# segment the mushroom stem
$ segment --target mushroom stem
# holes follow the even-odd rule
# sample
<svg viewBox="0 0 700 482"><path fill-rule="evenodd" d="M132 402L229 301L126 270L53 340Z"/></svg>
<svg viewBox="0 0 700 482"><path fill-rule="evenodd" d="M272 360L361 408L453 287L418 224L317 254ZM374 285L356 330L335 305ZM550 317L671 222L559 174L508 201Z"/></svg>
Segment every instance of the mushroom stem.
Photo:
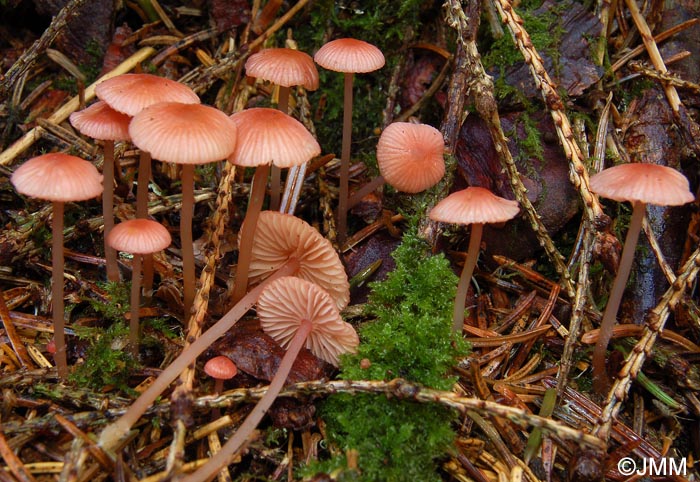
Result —
<svg viewBox="0 0 700 482"><path fill-rule="evenodd" d="M249 267L252 257L252 250L253 240L256 229L257 223L264 199L267 177L270 169L270 165L260 165L256 169L252 184L252 188L250 198L245 218L241 228L240 248L238 256L236 274L232 296L233 303L237 303L244 295L247 288Z"/></svg>
<svg viewBox="0 0 700 482"><path fill-rule="evenodd" d="M64 330L65 326L64 301L64 264L63 241L63 232L64 202L52 202L53 211L52 232L52 290L54 339L56 351L54 357L59 379L65 380L68 374L67 353Z"/></svg>
<svg viewBox="0 0 700 482"><path fill-rule="evenodd" d="M271 167L270 184L270 199L269 210L279 210L281 193L281 168L274 165ZM280 85L278 88L278 110L286 114L288 113L288 106L289 102L290 88Z"/></svg>
<svg viewBox="0 0 700 482"><path fill-rule="evenodd" d="M232 437L228 440L224 446L201 467L193 473L184 477L181 482L203 482L207 481L224 468L243 445L258 425L265 414L279 394L298 355L312 329L312 323L308 320L301 320L301 324L295 334L267 390Z"/></svg>
<svg viewBox="0 0 700 482"><path fill-rule="evenodd" d="M453 316L453 325L452 330L454 334L461 334L463 329L464 319L464 313L466 302L466 297L469 285L478 257L483 228L483 223L473 223L471 230L470 239L468 247L468 251L458 285Z"/></svg>
<svg viewBox="0 0 700 482"><path fill-rule="evenodd" d="M347 236L347 216L348 204L350 159L352 128L353 81L354 77L354 73L344 73L344 104L343 125L340 176L339 187L338 222L338 242L341 246L345 241Z"/></svg>
<svg viewBox="0 0 700 482"><path fill-rule="evenodd" d="M154 258L152 252L143 256L143 271L142 282L143 302L145 305L149 305L151 301L154 277Z"/></svg>
<svg viewBox="0 0 700 482"><path fill-rule="evenodd" d="M119 282L120 276L117 261L117 253L115 249L108 245L107 238L114 226L114 140L106 140L104 145L103 156L103 196L102 200L103 206L104 240L104 247L107 279L111 282Z"/></svg>
<svg viewBox="0 0 700 482"><path fill-rule="evenodd" d="M139 315L140 301L142 255L134 254L132 262L132 282L130 296L130 318L129 341L130 349L133 355L138 355L139 349Z"/></svg>
<svg viewBox="0 0 700 482"><path fill-rule="evenodd" d="M355 192L349 197L347 205L347 209L349 210L362 200L361 199L381 186L385 183L385 179L381 174L371 180Z"/></svg>
<svg viewBox="0 0 700 482"><path fill-rule="evenodd" d="M599 330L598 338L594 349L592 361L594 390L602 395L608 386L605 363L606 350L613 332L617 314L628 278L630 273L634 255L646 210L646 203L636 201L633 205L633 211L618 269L608 300Z"/></svg>
<svg viewBox="0 0 700 482"><path fill-rule="evenodd" d="M152 384L139 396L119 419L104 428L100 435L98 442L103 449L113 450L118 446L120 441L145 412L149 409L158 396L172 383L187 366L193 363L197 356L207 349L212 343L229 330L256 302L260 294L270 282L280 277L294 275L300 266L297 258L291 258L266 280L252 290L217 322L190 345L169 365L165 368Z"/></svg>
<svg viewBox="0 0 700 482"><path fill-rule="evenodd" d="M189 318L195 295L195 266L192 227L193 212L194 208L194 164L183 164L181 173L182 181L182 202L180 218L180 227L183 275L184 313L185 319Z"/></svg>
<svg viewBox="0 0 700 482"><path fill-rule="evenodd" d="M141 151L139 158L139 162L137 186L136 207L136 218L141 219L147 218L148 214L148 190L151 174L151 157L149 152Z"/></svg>

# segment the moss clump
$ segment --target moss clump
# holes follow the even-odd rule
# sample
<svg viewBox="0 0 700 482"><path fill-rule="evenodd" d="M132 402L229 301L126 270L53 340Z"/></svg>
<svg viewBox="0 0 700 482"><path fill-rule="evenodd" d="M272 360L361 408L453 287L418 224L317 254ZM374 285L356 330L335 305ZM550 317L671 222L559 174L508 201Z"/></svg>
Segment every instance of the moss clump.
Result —
<svg viewBox="0 0 700 482"><path fill-rule="evenodd" d="M455 358L467 354L467 345L451 336L451 318L457 280L444 256L429 256L427 245L419 238L414 227L404 237L402 244L394 253L396 268L385 281L371 285L373 289L367 312L376 319L367 323L360 330L362 342L357 354L344 357L340 377L344 379L372 379L385 380L400 377L437 389L448 390L456 380L448 375ZM322 409L330 440L344 450L355 449L359 454L359 473L341 470L346 463L342 456L311 468L311 472L319 470L331 471L342 480L438 480L437 461L449 447L455 436L450 426L455 414L443 408L371 395L349 396L331 396ZM361 368L361 359L371 360L370 368Z"/></svg>

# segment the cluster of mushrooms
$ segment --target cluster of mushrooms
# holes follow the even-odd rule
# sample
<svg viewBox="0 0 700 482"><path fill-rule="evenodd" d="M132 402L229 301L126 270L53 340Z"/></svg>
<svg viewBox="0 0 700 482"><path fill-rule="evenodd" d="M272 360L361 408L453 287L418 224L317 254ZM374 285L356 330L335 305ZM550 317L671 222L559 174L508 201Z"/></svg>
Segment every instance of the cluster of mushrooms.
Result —
<svg viewBox="0 0 700 482"><path fill-rule="evenodd" d="M60 379L68 375L64 334L62 223L63 203L91 199L102 195L104 214L104 246L107 280L120 281L116 251L133 253L130 331L130 348L138 351L139 306L153 285L153 255L171 244L169 230L147 216L151 158L182 165L181 235L184 313L189 314L195 296L195 271L192 232L194 165L225 160L237 165L256 168L246 215L239 234L239 250L232 309L191 344L151 384L119 419L107 426L99 436L99 446L112 451L156 399L183 370L255 305L263 330L288 350L266 393L225 446L204 465L184 479L189 482L208 480L230 461L261 420L283 386L298 352L305 346L318 357L337 366L340 354L353 352L360 341L353 327L339 316L349 301L349 285L345 270L333 246L317 230L291 214L280 213L280 168L301 169L322 150L314 138L300 122L287 114L291 86L317 89L319 82L314 60L324 68L345 73L345 99L338 214L339 242L345 241L347 212L361 197L386 183L401 192L418 193L435 185L445 173L443 136L437 129L423 124L396 122L383 131L377 144L377 159L381 175L350 196L348 191L353 73L369 72L384 66L384 57L376 47L356 39L340 39L327 43L312 57L293 49L271 48L252 55L246 63L246 74L279 85L279 109L251 108L228 116L213 107L202 105L198 96L185 85L149 74L125 74L106 80L95 87L99 101L69 117L73 126L83 134L104 142L104 166L102 174L89 162L68 154L52 153L32 158L14 171L11 180L18 192L53 202L53 303L55 359ZM591 178L591 188L601 196L634 203L634 211L619 272L605 313L593 359L596 377L603 377L605 355L647 203L677 205L693 201L686 177L671 168L644 164L627 164L604 170ZM483 224L504 222L519 214L518 202L502 198L481 187L469 187L445 198L428 213L433 221L472 225L468 254L458 286L453 319L453 333L462 333L466 293L478 257ZM138 173L135 218L114 225L114 141L130 141L141 150ZM221 380L236 373L229 360L218 357L207 363L206 371ZM270 176L270 211L261 211Z"/></svg>

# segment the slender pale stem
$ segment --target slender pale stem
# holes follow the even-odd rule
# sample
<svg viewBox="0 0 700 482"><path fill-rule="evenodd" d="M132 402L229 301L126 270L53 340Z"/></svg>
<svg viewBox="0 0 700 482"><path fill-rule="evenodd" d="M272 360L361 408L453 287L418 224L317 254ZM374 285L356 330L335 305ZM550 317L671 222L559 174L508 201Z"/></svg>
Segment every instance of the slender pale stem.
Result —
<svg viewBox="0 0 700 482"><path fill-rule="evenodd" d="M114 226L114 141L106 140L104 146L103 179L103 192L102 196L103 210L104 236L104 246L107 280L113 282L119 282L120 276L117 261L117 251L107 244L107 238Z"/></svg>
<svg viewBox="0 0 700 482"><path fill-rule="evenodd" d="M347 206L349 190L349 175L351 144L352 128L353 82L354 77L354 73L344 73L344 103L343 126L342 139L341 162L339 186L338 225L338 244L343 245L347 237Z"/></svg>
<svg viewBox="0 0 700 482"><path fill-rule="evenodd" d="M207 481L220 471L227 466L232 457L237 453L255 429L282 389L292 367L312 328L312 324L307 320L302 321L283 358L277 371L264 395L258 402L235 433L218 452L208 460L206 464L193 473L184 477L180 482L203 482Z"/></svg>
<svg viewBox="0 0 700 482"><path fill-rule="evenodd" d="M154 278L154 259L153 254L147 254L143 256L143 276L142 281L143 303L149 306L152 295L153 284Z"/></svg>
<svg viewBox="0 0 700 482"><path fill-rule="evenodd" d="M470 281L478 258L483 228L483 224L476 223L472 224L470 238L467 255L460 278L457 289L453 318L453 333L458 334L462 333L464 321L464 313L466 302L466 297Z"/></svg>
<svg viewBox="0 0 700 482"><path fill-rule="evenodd" d="M141 277L142 255L134 253L132 263L132 283L130 297L130 323L129 338L130 350L134 355L138 355L139 347L139 331L140 329L139 320L141 281Z"/></svg>
<svg viewBox="0 0 700 482"><path fill-rule="evenodd" d="M161 394L179 375L187 366L192 364L201 353L211 346L211 344L228 331L257 301L260 294L270 282L280 277L294 275L300 267L297 258L291 258L278 270L265 281L253 289L217 322L190 345L169 365L161 373L151 385L139 396L119 419L105 428L100 435L98 443L103 449L112 450L118 446L119 442Z"/></svg>
<svg viewBox="0 0 700 482"><path fill-rule="evenodd" d="M646 209L646 204L641 202L634 202L633 211L618 269L600 326L598 337L594 350L592 359L594 388L598 394L604 394L608 384L605 364L607 347L613 332L617 314L631 269L634 256Z"/></svg>
<svg viewBox="0 0 700 482"><path fill-rule="evenodd" d="M356 191L353 195L349 197L347 205L347 209L349 210L357 204L364 197L368 194L374 191L385 183L383 176L379 175L370 181L362 187Z"/></svg>
<svg viewBox="0 0 700 482"><path fill-rule="evenodd" d="M195 267L192 224L194 205L194 165L190 164L183 164L181 176L182 178L182 204L180 218L180 225L181 245L183 269L183 281L184 309L185 319L189 318L195 294Z"/></svg>
<svg viewBox="0 0 700 482"><path fill-rule="evenodd" d="M252 257L252 245L257 223L264 199L266 183L270 167L269 165L261 165L256 168L249 202L244 221L242 227L236 273L232 297L233 303L237 303L244 295L247 288L249 267Z"/></svg>
<svg viewBox="0 0 700 482"><path fill-rule="evenodd" d="M141 151L139 159L139 164L137 186L136 209L136 218L143 219L147 218L148 214L148 190L151 174L151 158L150 153Z"/></svg>
<svg viewBox="0 0 700 482"><path fill-rule="evenodd" d="M277 211L280 205L281 187L281 168L274 165L271 167L270 184L270 202L269 209ZM290 87L279 86L278 91L278 110L286 114L288 113L288 108L290 91Z"/></svg>
<svg viewBox="0 0 700 482"><path fill-rule="evenodd" d="M54 357L57 369L59 379L65 380L68 374L67 353L67 349L65 340L64 297L64 264L63 241L63 228L64 206L63 202L53 202L52 243L52 291L53 309L54 339L56 351Z"/></svg>

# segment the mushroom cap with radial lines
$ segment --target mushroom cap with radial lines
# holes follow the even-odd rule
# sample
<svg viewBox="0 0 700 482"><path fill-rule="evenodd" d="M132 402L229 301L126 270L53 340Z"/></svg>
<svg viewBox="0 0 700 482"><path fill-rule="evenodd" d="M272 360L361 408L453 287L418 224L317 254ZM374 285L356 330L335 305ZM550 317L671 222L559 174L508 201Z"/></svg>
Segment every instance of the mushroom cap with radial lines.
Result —
<svg viewBox="0 0 700 482"><path fill-rule="evenodd" d="M335 302L327 292L314 283L295 277L280 277L270 283L260 295L257 302L257 313L263 330L284 347L287 348L304 319L313 325L304 345L316 356L337 366L340 354L354 352L359 342L358 335L352 326L342 320Z"/></svg>
<svg viewBox="0 0 700 482"><path fill-rule="evenodd" d="M305 53L297 50L286 48L268 48L260 51L250 56L245 64L246 75L269 81L284 87L301 86L312 91L319 88L319 75L312 57Z"/></svg>
<svg viewBox="0 0 700 482"><path fill-rule="evenodd" d="M349 301L349 284L345 270L339 257L329 241L310 225L295 216L274 211L262 211L257 223L252 250L252 258L249 270L249 278L252 283L263 281L293 257L298 260L300 266L295 276L312 282L322 287L334 299L339 310L345 309Z"/></svg>
<svg viewBox="0 0 700 482"><path fill-rule="evenodd" d="M72 113L69 118L71 124L82 134L98 140L125 141L130 140L129 132L128 130L131 117L113 109L103 101L99 101L86 108Z"/></svg>
<svg viewBox="0 0 700 482"><path fill-rule="evenodd" d="M348 73L365 73L374 71L383 67L385 63L385 59L380 49L373 45L364 41L351 38L343 38L328 42L319 49L314 56L314 60L321 66L329 70Z"/></svg>
<svg viewBox="0 0 700 482"><path fill-rule="evenodd" d="M507 221L518 215L519 209L517 201L510 200L497 196L487 189L479 187L469 187L451 194L439 202L430 212L429 217L434 221L457 224L475 224L498 223Z"/></svg>
<svg viewBox="0 0 700 482"><path fill-rule="evenodd" d="M229 358L223 355L219 355L208 360L203 367L205 373L214 379L223 380L227 380L232 378L237 375L238 370L236 364Z"/></svg>
<svg viewBox="0 0 700 482"><path fill-rule="evenodd" d="M32 197L57 202L82 201L98 197L103 191L103 177L91 163L78 157L61 153L50 153L35 157L27 161L15 170L10 179L18 193Z"/></svg>
<svg viewBox="0 0 700 482"><path fill-rule="evenodd" d="M234 150L229 157L229 161L239 166L252 167L271 163L280 168L286 168L303 164L312 158L319 155L321 151L319 144L301 122L278 110L269 108L251 108L233 114L230 118L236 125L238 140Z"/></svg>
<svg viewBox="0 0 700 482"><path fill-rule="evenodd" d="M688 180L683 174L672 168L660 165L644 163L630 163L610 167L590 177L590 189L603 197L622 202L641 202L654 205L671 206L683 205L694 200L694 195L690 192Z"/></svg>
<svg viewBox="0 0 700 482"><path fill-rule="evenodd" d="M445 165L443 156L444 146L444 140L441 132L429 125L400 122L395 122L385 128L378 141L376 155L379 169L386 182L399 191L410 193L417 193L436 185L445 174Z"/></svg>
<svg viewBox="0 0 700 482"><path fill-rule="evenodd" d="M137 114L130 123L129 130L133 143L140 149L150 153L153 158L164 161L181 164L202 164L226 159L236 148L236 125L226 114L210 106L198 104L184 104L172 102L164 102L147 107Z"/></svg>
<svg viewBox="0 0 700 482"><path fill-rule="evenodd" d="M114 109L130 116L134 116L148 106L163 102L175 102L189 104L200 104L200 99L194 91L185 85L175 81L150 74L122 74L103 81L95 87L95 93L97 97L105 102Z"/></svg>
<svg viewBox="0 0 700 482"><path fill-rule="evenodd" d="M158 252L168 247L171 243L171 237L167 229L162 225L156 221L145 219L132 219L117 224L108 235L107 242L114 250L136 254L149 254Z"/></svg>

